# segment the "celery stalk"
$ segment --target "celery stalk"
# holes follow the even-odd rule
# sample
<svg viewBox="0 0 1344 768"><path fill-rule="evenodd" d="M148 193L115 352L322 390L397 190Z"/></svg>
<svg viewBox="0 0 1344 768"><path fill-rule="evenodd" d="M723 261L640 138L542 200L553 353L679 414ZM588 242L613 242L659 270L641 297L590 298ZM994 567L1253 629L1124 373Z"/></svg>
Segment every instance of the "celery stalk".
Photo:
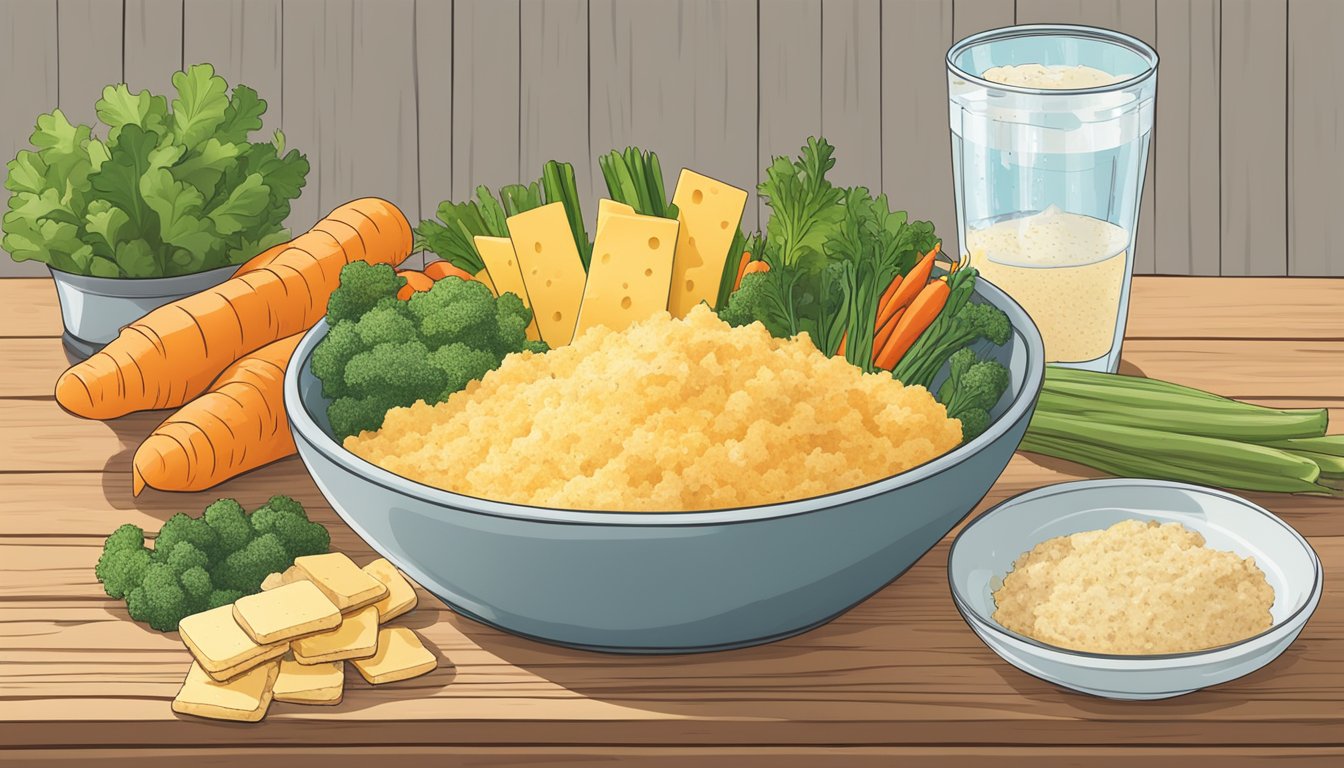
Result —
<svg viewBox="0 0 1344 768"><path fill-rule="evenodd" d="M1263 444L1272 447L1296 451L1302 451L1338 457L1344 457L1344 435L1326 435L1326 436L1270 441Z"/></svg>
<svg viewBox="0 0 1344 768"><path fill-rule="evenodd" d="M1258 443L1296 438L1318 437L1326 428L1328 412L1324 409L1280 410L1230 401L1208 400L1200 404L1186 403L1187 407L1140 406L1133 397L1108 400L1088 398L1065 392L1052 381L1046 381L1036 410L1124 426Z"/></svg>

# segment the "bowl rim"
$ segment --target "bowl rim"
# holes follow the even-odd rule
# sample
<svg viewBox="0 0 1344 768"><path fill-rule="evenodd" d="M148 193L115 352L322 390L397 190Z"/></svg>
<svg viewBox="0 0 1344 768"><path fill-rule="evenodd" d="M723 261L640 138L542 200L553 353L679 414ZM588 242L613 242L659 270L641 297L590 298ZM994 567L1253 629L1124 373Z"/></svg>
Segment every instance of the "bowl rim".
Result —
<svg viewBox="0 0 1344 768"><path fill-rule="evenodd" d="M1022 385L1003 414L976 438L909 470L859 486L804 499L758 506L698 511L664 512L643 512L558 509L484 499L437 488L394 474L348 451L318 426L299 392L299 379L317 342L325 335L328 326L325 317L306 333L290 357L284 376L284 404L294 437L343 470L393 492L405 494L440 507L494 517L558 524L657 527L714 526L797 516L870 498L952 470L965 460L1001 438L1033 408L1043 384L1044 356L1042 336L1024 309L1007 294L983 278L978 278L975 292L1008 315L1013 334L1021 339L1026 354Z"/></svg>
<svg viewBox="0 0 1344 768"><path fill-rule="evenodd" d="M1025 491L1002 501L975 517L958 532L949 548L946 567L949 587L954 602L965 619L1005 639L1029 646L1033 649L1080 659L1147 666L1146 662L1193 660L1239 650L1293 628L1301 616L1304 621L1314 612L1323 590L1323 569L1318 555L1308 540L1284 520L1263 507L1235 494L1216 488L1189 483L1143 478L1098 478L1057 483ZM1101 488L1129 488L1148 487L1175 489L1218 498L1250 509L1282 528L1306 552L1312 567L1312 584L1305 597L1290 614L1261 632L1231 643L1194 651L1158 654L1112 654L1081 651L1050 644L1008 629L984 614L959 590L953 567L955 553L964 536L979 523L1004 509L1032 503L1044 498L1074 491Z"/></svg>

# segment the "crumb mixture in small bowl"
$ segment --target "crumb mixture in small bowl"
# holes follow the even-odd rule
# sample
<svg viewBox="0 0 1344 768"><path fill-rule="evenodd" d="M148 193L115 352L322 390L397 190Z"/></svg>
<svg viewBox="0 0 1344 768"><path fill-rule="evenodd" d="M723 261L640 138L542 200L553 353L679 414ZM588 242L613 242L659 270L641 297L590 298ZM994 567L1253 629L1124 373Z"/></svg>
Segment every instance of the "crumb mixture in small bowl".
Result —
<svg viewBox="0 0 1344 768"><path fill-rule="evenodd" d="M1106 528L1047 539L1019 557L994 594L994 620L1007 629L1059 648L1103 654L1138 655L1182 653L1229 645L1270 629L1275 592L1253 558L1206 547L1204 536L1179 524L1129 519Z"/></svg>

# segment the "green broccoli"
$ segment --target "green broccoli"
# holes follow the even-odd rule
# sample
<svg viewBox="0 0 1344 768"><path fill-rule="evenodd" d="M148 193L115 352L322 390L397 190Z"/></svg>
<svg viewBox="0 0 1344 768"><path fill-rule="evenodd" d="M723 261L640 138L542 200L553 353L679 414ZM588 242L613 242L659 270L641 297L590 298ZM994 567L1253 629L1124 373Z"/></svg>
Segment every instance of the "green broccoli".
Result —
<svg viewBox="0 0 1344 768"><path fill-rule="evenodd" d="M327 320L333 324L343 321L356 321L381 300L389 297L395 298L397 293L406 283L406 279L398 275L392 267L385 264L373 265L358 260L341 268L339 286L329 297L327 309Z"/></svg>
<svg viewBox="0 0 1344 768"><path fill-rule="evenodd" d="M729 295L727 305L718 311L719 318L733 327L744 326L757 321L763 322L767 314L767 309L773 287L770 283L769 273L751 273L744 276L738 288Z"/></svg>
<svg viewBox="0 0 1344 768"><path fill-rule="evenodd" d="M314 349L311 359L312 372L322 383L322 389L324 396L335 399L345 396L349 389L345 383L344 374L347 365L354 356L366 348L360 338L355 322L340 322L331 327Z"/></svg>
<svg viewBox="0 0 1344 768"><path fill-rule="evenodd" d="M497 302L484 284L476 280L466 281L456 277L448 277L436 282L431 290L413 295L405 304L418 324L420 338L427 347L435 349L453 342L465 342L476 348L498 351L499 341L497 314Z"/></svg>
<svg viewBox="0 0 1344 768"><path fill-rule="evenodd" d="M998 345L1004 344L1012 333L1011 323L1004 312L987 303L978 303L970 301L977 275L976 270L968 267L954 272L949 279L950 292L945 307L932 324L917 340L892 371L893 376L907 385L929 386L953 354L982 340Z"/></svg>
<svg viewBox="0 0 1344 768"><path fill-rule="evenodd" d="M252 514L251 525L257 534L275 533L288 555L292 558L324 553L328 551L330 540L329 532L321 525L310 521L301 505L290 497L277 495Z"/></svg>
<svg viewBox="0 0 1344 768"><path fill-rule="evenodd" d="M989 424L989 413L1009 385L1009 372L1003 365L994 360L980 360L970 348L964 347L949 357L949 376L938 391L939 400L945 405L948 417L960 420L963 434L963 441L969 441L983 432Z"/></svg>
<svg viewBox="0 0 1344 768"><path fill-rule="evenodd" d="M214 531L219 550L225 554L238 550L248 542L254 535L243 507L235 499L220 499L207 506L202 516L206 524Z"/></svg>
<svg viewBox="0 0 1344 768"><path fill-rule="evenodd" d="M144 531L133 524L125 524L116 529L105 541L102 555L95 567L95 574L109 596L120 599L141 583L151 560L151 552L144 547Z"/></svg>
<svg viewBox="0 0 1344 768"><path fill-rule="evenodd" d="M309 521L301 505L290 497L276 495L250 516L234 499L221 499L210 504L199 518L177 513L162 525L152 550L146 547L143 529L129 524L117 528L106 540L94 572L110 597L125 600L130 617L161 631L173 631L184 616L230 603L240 597L257 592L266 575L288 568L298 556L327 552L331 538L323 526Z"/></svg>
<svg viewBox="0 0 1344 768"><path fill-rule="evenodd" d="M286 550L277 534L269 532L257 536L241 549L230 554L214 568L213 575L222 588L233 589L249 593L257 591L262 580L271 573L283 571L293 563L293 558Z"/></svg>
<svg viewBox="0 0 1344 768"><path fill-rule="evenodd" d="M526 338L533 314L517 295L506 293L496 299L482 282L449 277L436 281L430 290L417 293L404 302L390 296L395 293L392 283L352 264L342 271L342 284L333 294L328 317L331 327L312 355L312 371L322 382L323 394L331 400L326 413L333 433L338 440L381 427L388 409L414 404L418 399L434 405L498 367L506 355L525 350L540 354L549 350L546 344ZM349 298L337 299L346 289L346 278L351 278Z"/></svg>

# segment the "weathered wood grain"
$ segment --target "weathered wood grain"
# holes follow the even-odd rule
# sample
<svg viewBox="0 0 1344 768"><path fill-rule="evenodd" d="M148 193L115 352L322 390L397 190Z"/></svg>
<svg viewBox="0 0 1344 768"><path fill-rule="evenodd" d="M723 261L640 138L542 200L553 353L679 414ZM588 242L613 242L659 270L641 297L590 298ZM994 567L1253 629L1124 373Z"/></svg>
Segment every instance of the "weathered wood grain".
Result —
<svg viewBox="0 0 1344 768"><path fill-rule="evenodd" d="M1344 204L1340 178L1344 165L1344 102L1332 96L1340 93L1344 77L1344 52L1339 43L1340 30L1344 30L1344 4L1330 0L1292 0L1288 15L1288 166L1287 170L1288 262L1289 275L1344 275L1344 239L1338 231L1337 218Z"/></svg>
<svg viewBox="0 0 1344 768"><path fill-rule="evenodd" d="M907 210L912 220L932 220L942 240L947 253L958 253L956 213L953 188L945 54L952 41L952 0L884 0L882 18L882 188L895 209Z"/></svg>
<svg viewBox="0 0 1344 768"><path fill-rule="evenodd" d="M258 745L212 748L140 748L111 751L70 749L19 750L9 753L18 764L58 768L83 765L96 758L100 767L123 768L181 764L186 759L198 764L240 764L294 768L325 768L341 758L361 762L374 761L389 768L435 764L459 764L483 767L527 765L536 768L555 768L593 761L645 768L681 768L690 764L707 768L791 768L889 766L894 764L957 768L986 761L1002 768L1057 768L1084 765L1094 768L1128 768L1138 761L1171 757L1171 751L1146 747L1058 747L1047 750L1031 747L926 747L899 745L872 747L722 747L712 748L676 746L636 747L487 747L450 745L423 747L343 747ZM1182 765L1213 765L1223 768L1282 765L1288 759L1296 766L1334 766L1344 754L1344 749L1331 747L1315 748L1267 747L1217 748L1193 747L1180 750Z"/></svg>
<svg viewBox="0 0 1344 768"><path fill-rule="evenodd" d="M57 0L58 18L56 49L58 58L58 87L59 105L70 121L77 123L97 123L95 105L106 85L123 80L123 3L94 0Z"/></svg>
<svg viewBox="0 0 1344 768"><path fill-rule="evenodd" d="M597 196L593 192L589 145L589 87L588 76L589 19L588 4L585 0L522 0L520 8L520 174L531 179L540 176L543 164L551 159L574 165L576 185L588 225L595 221Z"/></svg>
<svg viewBox="0 0 1344 768"><path fill-rule="evenodd" d="M452 151L453 124L453 46L444 43L453 39L453 0L416 0L415 5L415 46L418 177L420 206L418 214L406 211L414 226L424 219L433 218L440 203L453 198ZM422 254L424 259L433 259L433 254Z"/></svg>
<svg viewBox="0 0 1344 768"><path fill-rule="evenodd" d="M591 174L600 196L606 193L597 159L603 153L633 145L658 153L668 196L672 195L681 169L688 167L744 189L749 193L745 226L754 230L757 219L751 214L758 168L753 158L757 135L756 10L752 4L709 0L622 0L590 4L591 105L590 120Z"/></svg>
<svg viewBox="0 0 1344 768"><path fill-rule="evenodd" d="M758 118L757 163L759 180L764 180L764 171L775 156L796 157L808 137L822 135L823 95L821 27L822 21L822 3L818 0L763 0L759 5L758 34ZM764 202L757 201L759 227L764 232L770 212ZM840 146L839 153L844 154L845 148Z"/></svg>
<svg viewBox="0 0 1344 768"><path fill-rule="evenodd" d="M35 3L22 0L3 0L0 4L0 17L4 22L0 27L0 104L6 105L0 111L0 159L7 163L22 149L31 149L29 138L35 126L37 116L58 106L57 7L55 3ZM47 266L37 262L14 262L5 254L0 254L0 278L47 274ZM8 172L0 167L0 179Z"/></svg>
<svg viewBox="0 0 1344 768"><path fill-rule="evenodd" d="M520 94L519 45L520 14L518 0L455 0L452 35L452 182L453 200L467 199L477 185L485 185L494 190L505 184L535 180L540 174L540 169L523 171L519 164Z"/></svg>
<svg viewBox="0 0 1344 768"><path fill-rule="evenodd" d="M1220 79L1221 275L1281 275L1287 273L1288 225L1286 211L1287 189L1287 20L1287 0L1223 0L1221 7L1221 71Z"/></svg>
<svg viewBox="0 0 1344 768"><path fill-rule="evenodd" d="M822 90L822 133L837 149L836 164L828 177L839 186L866 186L875 194L882 192L882 76L881 3L877 0L830 0L822 4L821 47L821 74L825 86Z"/></svg>
<svg viewBox="0 0 1344 768"><path fill-rule="evenodd" d="M958 41L972 34L991 29L1012 26L1015 22L1016 4L1015 0L953 0L953 41Z"/></svg>
<svg viewBox="0 0 1344 768"><path fill-rule="evenodd" d="M1220 92L1218 84L1221 49L1220 26L1221 4L1212 0L1174 0L1156 4L1159 55L1158 94L1155 121L1154 171L1155 271L1160 274L1215 275L1220 274Z"/></svg>
<svg viewBox="0 0 1344 768"><path fill-rule="evenodd" d="M134 93L145 88L156 94L173 94L171 75L183 67L184 38L184 0L124 0L124 51L124 80Z"/></svg>

